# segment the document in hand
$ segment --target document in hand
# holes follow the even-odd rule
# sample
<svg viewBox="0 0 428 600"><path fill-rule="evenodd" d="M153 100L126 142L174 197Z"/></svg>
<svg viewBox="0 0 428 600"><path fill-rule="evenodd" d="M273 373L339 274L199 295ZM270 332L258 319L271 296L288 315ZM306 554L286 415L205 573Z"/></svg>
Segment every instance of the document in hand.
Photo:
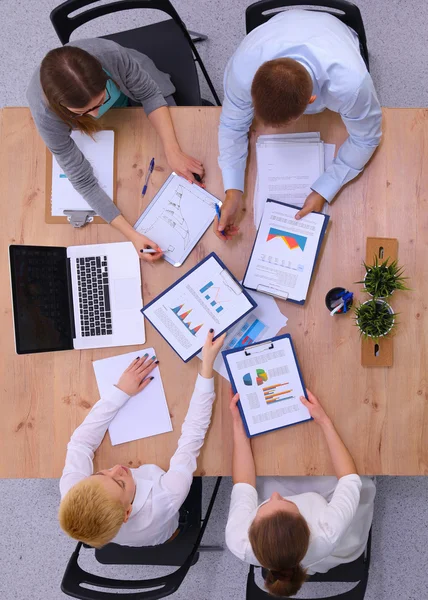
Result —
<svg viewBox="0 0 428 600"><path fill-rule="evenodd" d="M112 445L115 445L172 431L172 426L159 368L156 368L150 375L154 378L145 389L129 399L117 413L109 425L109 432ZM156 354L153 348L147 348L136 351L92 362L99 391L101 397L106 397L110 391L112 386L117 383L122 374L134 359L147 353L150 357Z"/></svg>
<svg viewBox="0 0 428 600"><path fill-rule="evenodd" d="M216 338L227 330L257 306L255 302L228 270L215 253L211 253L193 269L186 274L150 303L141 311L181 358L185 362L196 356L203 346L208 332L212 327Z"/></svg>
<svg viewBox="0 0 428 600"><path fill-rule="evenodd" d="M329 217L320 213L311 213L298 221L294 218L299 208L277 201L268 198L248 266L242 284L248 289L265 293L302 304L305 302L313 270L325 232L328 223Z"/></svg>
<svg viewBox="0 0 428 600"><path fill-rule="evenodd" d="M311 419L309 412L300 400L300 396L306 396L304 383L301 374L290 335L288 334L248 346L223 352L223 356L233 390L240 394L240 400L238 404L247 434L250 437L306 421Z"/></svg>
<svg viewBox="0 0 428 600"><path fill-rule="evenodd" d="M73 131L70 136L74 141L85 157L90 163L101 187L113 200L114 186L114 130L104 130L95 133L93 139L79 131ZM64 210L91 210L90 206L74 188L55 158L53 155L52 172L52 194L51 198L52 216L64 216Z"/></svg>
<svg viewBox="0 0 428 600"><path fill-rule="evenodd" d="M164 259L175 267L180 267L214 219L216 213L215 204L222 205L221 201L202 188L190 183L185 179L176 174L172 173L138 220L134 227L138 232L144 234L157 244L164 252Z"/></svg>
<svg viewBox="0 0 428 600"><path fill-rule="evenodd" d="M256 145L257 167L257 178L254 196L254 223L258 228L262 215L267 197L301 207L311 191L311 187L333 160L335 148L333 144L325 144L321 141L319 132L306 132L308 133L260 135Z"/></svg>

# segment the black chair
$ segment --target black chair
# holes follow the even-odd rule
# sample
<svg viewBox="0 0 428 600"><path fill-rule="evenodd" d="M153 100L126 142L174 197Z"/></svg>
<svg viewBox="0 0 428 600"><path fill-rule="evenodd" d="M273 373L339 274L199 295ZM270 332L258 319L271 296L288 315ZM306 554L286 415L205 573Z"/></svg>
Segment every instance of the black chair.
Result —
<svg viewBox="0 0 428 600"><path fill-rule="evenodd" d="M321 573L313 575L308 578L308 582L345 582L350 583L359 582L352 589L346 592L316 600L363 600L366 591L369 573L371 549L371 530L370 532L366 548L364 553L357 559L351 563L343 564L331 569L326 573ZM258 586L255 581L254 573L255 567L251 565L247 579L247 587L246 600L272 600L272 596Z"/></svg>
<svg viewBox="0 0 428 600"><path fill-rule="evenodd" d="M358 7L354 3L345 0L262 0L249 6L246 10L246 30L247 34L254 29L285 9L298 8L303 6L308 10L317 10L317 7L322 10L331 14L353 29L358 34L360 45L360 51L369 71L369 59L366 35L361 13Z"/></svg>
<svg viewBox="0 0 428 600"><path fill-rule="evenodd" d="M143 580L127 580L113 579L94 575L83 570L78 563L79 554L83 544L79 542L68 563L61 585L61 590L67 595L84 600L158 600L174 593L179 588L191 566L197 562L200 551L222 551L223 547L200 546L217 494L222 478L218 477L204 518L202 521L202 478L195 477L188 495L180 511L180 525L178 535L170 541L158 546L136 548L114 544L109 544L94 552L99 563L121 565L141 565L178 566L179 568L172 573L160 577ZM87 588L81 585L89 585L99 588L109 588L113 590L144 590L130 593L121 593L101 591Z"/></svg>
<svg viewBox="0 0 428 600"><path fill-rule="evenodd" d="M90 8L73 16L70 14L97 1L95 0L67 0L51 11L50 18L54 28L62 44L69 42L71 34L74 30L93 19L123 10L138 9L155 9L168 14L171 18L161 22L101 37L117 42L125 47L134 49L143 53L150 57L159 69L169 74L176 89L174 96L177 105L188 106L197 106L211 103L201 98L199 82L196 66L197 62L205 78L217 105L222 105L195 45L195 41L206 39L206 37L198 33L193 41L190 33L169 0L117 0L108 4Z"/></svg>

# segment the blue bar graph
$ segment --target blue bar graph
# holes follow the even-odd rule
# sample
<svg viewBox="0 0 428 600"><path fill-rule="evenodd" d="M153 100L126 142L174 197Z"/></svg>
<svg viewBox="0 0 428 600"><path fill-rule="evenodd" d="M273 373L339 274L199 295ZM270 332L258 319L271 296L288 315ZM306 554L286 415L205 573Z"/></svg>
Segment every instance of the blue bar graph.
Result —
<svg viewBox="0 0 428 600"><path fill-rule="evenodd" d="M222 305L221 307L220 305L216 310L217 313L220 313L223 309Z"/></svg>
<svg viewBox="0 0 428 600"><path fill-rule="evenodd" d="M200 293L202 293L202 294L208 290L209 288L213 286L213 282L211 281L205 285L205 286L200 289Z"/></svg>

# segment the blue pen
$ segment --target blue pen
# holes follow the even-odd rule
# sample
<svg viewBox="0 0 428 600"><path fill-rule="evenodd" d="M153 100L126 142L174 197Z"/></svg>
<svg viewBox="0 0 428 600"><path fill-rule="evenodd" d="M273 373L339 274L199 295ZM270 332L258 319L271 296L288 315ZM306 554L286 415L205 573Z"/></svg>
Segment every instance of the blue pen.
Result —
<svg viewBox="0 0 428 600"><path fill-rule="evenodd" d="M216 202L215 206L216 214L218 218L219 223L220 222L221 216L221 211L219 206ZM221 235L225 236L225 234L222 230Z"/></svg>
<svg viewBox="0 0 428 600"><path fill-rule="evenodd" d="M154 169L155 161L155 160L153 157L150 162L150 163L146 177L144 186L142 190L142 197L144 197L147 191L149 179Z"/></svg>

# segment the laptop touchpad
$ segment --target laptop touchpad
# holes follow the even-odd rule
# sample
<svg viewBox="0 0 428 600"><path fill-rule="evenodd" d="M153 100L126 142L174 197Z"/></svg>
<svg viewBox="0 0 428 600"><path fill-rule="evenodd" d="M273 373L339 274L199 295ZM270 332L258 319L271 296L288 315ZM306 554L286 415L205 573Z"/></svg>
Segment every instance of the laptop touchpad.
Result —
<svg viewBox="0 0 428 600"><path fill-rule="evenodd" d="M136 304L136 296L135 292L137 287L136 280L132 278L128 279L118 279L114 280L114 286L115 308L121 310L123 310L135 308Z"/></svg>

